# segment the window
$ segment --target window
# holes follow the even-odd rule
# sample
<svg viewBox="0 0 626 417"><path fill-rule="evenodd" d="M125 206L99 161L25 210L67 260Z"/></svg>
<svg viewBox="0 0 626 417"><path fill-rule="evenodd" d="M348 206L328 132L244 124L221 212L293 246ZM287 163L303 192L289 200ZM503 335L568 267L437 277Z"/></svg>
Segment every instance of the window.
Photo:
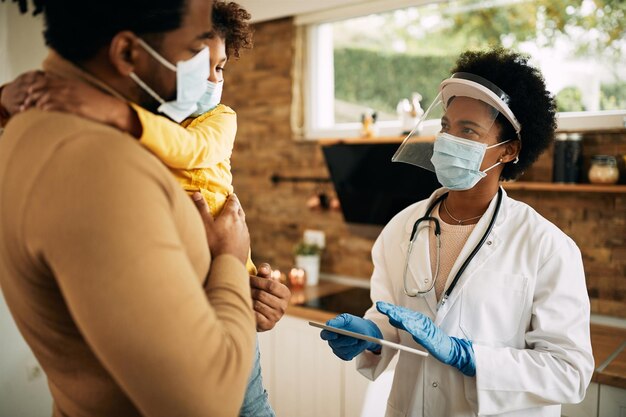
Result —
<svg viewBox="0 0 626 417"><path fill-rule="evenodd" d="M626 120L626 3L621 0L565 0L558 2L547 0L465 0L461 1L437 2L345 19L312 24L308 28L308 88L305 100L307 137L346 137L358 135L361 115L369 109L376 111L381 136L396 136L400 134L400 122L396 111L399 101L417 92L422 96L421 106L428 106L434 97L439 83L449 75L449 70L460 53L465 50L499 45L529 54L533 64L541 68L549 90L556 96L559 110L559 129L578 130L624 128ZM439 128L438 121L432 121L430 130L433 134Z"/></svg>

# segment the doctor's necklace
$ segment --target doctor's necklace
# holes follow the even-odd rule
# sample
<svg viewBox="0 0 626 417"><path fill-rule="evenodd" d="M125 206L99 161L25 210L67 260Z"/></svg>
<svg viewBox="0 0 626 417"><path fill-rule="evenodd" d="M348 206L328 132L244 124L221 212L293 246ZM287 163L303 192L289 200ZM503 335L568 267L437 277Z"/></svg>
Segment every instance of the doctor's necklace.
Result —
<svg viewBox="0 0 626 417"><path fill-rule="evenodd" d="M458 219L453 216L452 215L449 211L447 207L446 202L447 201L443 200L442 204L446 213L447 213L450 218L458 223L458 225L462 225L465 221L466 222L477 219L483 216L481 215L483 214L480 215L465 219Z"/></svg>

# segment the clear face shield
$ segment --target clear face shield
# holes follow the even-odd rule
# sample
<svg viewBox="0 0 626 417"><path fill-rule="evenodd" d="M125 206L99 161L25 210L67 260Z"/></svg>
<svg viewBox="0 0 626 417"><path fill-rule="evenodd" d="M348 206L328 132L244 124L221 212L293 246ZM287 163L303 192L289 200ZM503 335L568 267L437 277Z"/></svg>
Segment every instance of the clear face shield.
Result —
<svg viewBox="0 0 626 417"><path fill-rule="evenodd" d="M438 134L445 134L487 145L496 134L494 124L498 115L502 114L513 126L519 140L521 126L508 106L509 96L494 84L484 78L468 73L459 72L454 74L440 84L439 93L423 115L411 133L405 139L392 158L392 162L405 162L435 172L435 168L431 160L433 156L435 143L431 139L419 136L425 121L431 119L441 120L441 128Z"/></svg>

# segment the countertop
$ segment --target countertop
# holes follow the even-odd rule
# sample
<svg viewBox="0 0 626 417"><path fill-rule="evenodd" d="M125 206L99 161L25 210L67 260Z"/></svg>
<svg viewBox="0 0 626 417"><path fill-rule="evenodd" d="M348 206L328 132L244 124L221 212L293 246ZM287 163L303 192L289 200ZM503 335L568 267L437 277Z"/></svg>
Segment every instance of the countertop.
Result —
<svg viewBox="0 0 626 417"><path fill-rule="evenodd" d="M602 325L591 323L591 340L596 369L592 378L593 382L626 389L626 328L622 328ZM326 311L301 305L309 300L338 293L355 287L325 280L320 280L320 284L312 287L307 287L301 290L292 290L292 299L286 314L307 320L324 322L336 316L337 312Z"/></svg>

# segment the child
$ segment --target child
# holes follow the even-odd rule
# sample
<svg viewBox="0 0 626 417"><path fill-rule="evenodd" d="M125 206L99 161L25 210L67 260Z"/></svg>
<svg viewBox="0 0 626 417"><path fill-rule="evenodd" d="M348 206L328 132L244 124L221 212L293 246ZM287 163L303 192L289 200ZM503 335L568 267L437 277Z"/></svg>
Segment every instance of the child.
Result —
<svg viewBox="0 0 626 417"><path fill-rule="evenodd" d="M215 1L213 11L213 36L206 41L210 52L210 75L207 81L207 90L198 103L198 110L189 118L183 120L180 126L165 117L156 115L132 103L125 103L86 84L58 78L53 75L39 76L29 88L22 109L32 106L47 110L71 112L115 127L131 134L168 166L177 180L188 193L200 192L207 202L212 215L218 216L228 197L233 191L230 158L233 148L237 127L236 114L232 109L220 103L223 83L223 71L229 56L239 57L240 49L252 47L252 32L247 22L251 15L234 2ZM258 271L249 257L246 267L253 276ZM103 112L104 108L112 111Z"/></svg>
<svg viewBox="0 0 626 417"><path fill-rule="evenodd" d="M210 51L210 74L207 84L207 90L199 102L197 111L179 125L164 117L156 115L132 103L125 103L90 86L39 72L28 73L0 89L0 122L6 122L12 113L34 106L46 110L69 112L113 126L130 134L139 139L140 143L156 155L168 167L185 190L191 194L199 191L206 200L213 215L219 214L229 194L233 192L230 159L237 129L235 112L228 107L220 104L224 67L230 55L238 58L240 49L252 47L252 32L247 22L251 16L236 3L216 0L213 9L213 36L207 41ZM257 346L257 355L240 416L274 417L274 413L267 399L267 394L263 388ZM281 285L281 290L269 295L285 304L289 296L288 290ZM251 275L257 275L255 266L248 257L247 267ZM261 313L257 312L257 322Z"/></svg>

